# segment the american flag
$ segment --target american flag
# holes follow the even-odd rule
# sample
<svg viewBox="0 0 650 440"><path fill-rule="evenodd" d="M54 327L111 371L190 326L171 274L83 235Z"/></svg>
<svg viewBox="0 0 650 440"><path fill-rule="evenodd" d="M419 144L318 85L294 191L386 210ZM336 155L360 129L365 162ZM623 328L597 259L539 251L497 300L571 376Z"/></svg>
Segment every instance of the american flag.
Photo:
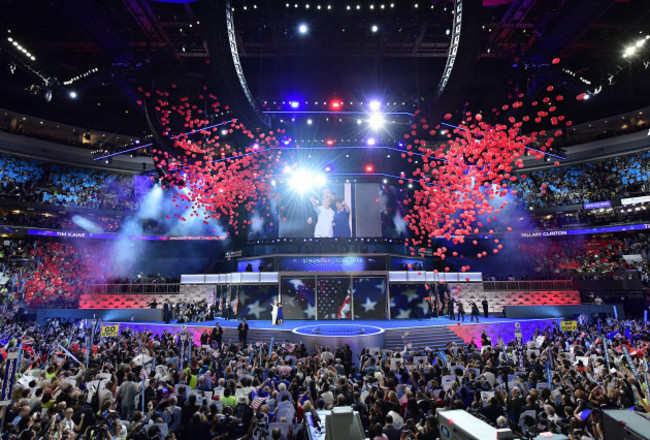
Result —
<svg viewBox="0 0 650 440"><path fill-rule="evenodd" d="M221 294L219 298L218 308L221 313L223 310L223 297Z"/></svg>
<svg viewBox="0 0 650 440"><path fill-rule="evenodd" d="M251 408L256 411L257 411L265 401L267 399L264 397L255 397L252 402L251 404Z"/></svg>
<svg viewBox="0 0 650 440"><path fill-rule="evenodd" d="M233 305L233 312L234 316L237 316L238 312L239 300L239 292L237 291Z"/></svg>
<svg viewBox="0 0 650 440"><path fill-rule="evenodd" d="M351 319L351 306L350 302L351 298L350 278L319 278L317 284L317 291L318 319Z"/></svg>

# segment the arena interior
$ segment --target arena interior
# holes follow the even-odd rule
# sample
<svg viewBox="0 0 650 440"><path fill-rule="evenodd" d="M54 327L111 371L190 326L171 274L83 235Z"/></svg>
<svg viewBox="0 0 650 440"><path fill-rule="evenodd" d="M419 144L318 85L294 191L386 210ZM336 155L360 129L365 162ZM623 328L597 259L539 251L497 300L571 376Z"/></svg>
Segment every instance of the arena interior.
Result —
<svg viewBox="0 0 650 440"><path fill-rule="evenodd" d="M0 318L1 436L3 440L236 440L319 440L650 439L649 293L650 207L650 3L646 0L291 0L69 0L39 1L0 1Z"/></svg>

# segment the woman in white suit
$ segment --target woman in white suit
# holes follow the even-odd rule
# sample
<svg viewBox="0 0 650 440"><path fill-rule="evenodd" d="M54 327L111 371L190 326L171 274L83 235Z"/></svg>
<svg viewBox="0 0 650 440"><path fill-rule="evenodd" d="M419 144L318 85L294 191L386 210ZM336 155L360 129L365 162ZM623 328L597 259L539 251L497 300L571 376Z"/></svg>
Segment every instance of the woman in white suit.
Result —
<svg viewBox="0 0 650 440"><path fill-rule="evenodd" d="M278 311L279 307L278 306L278 300L274 299L271 305L272 308L271 313L272 321L272 325L277 325Z"/></svg>

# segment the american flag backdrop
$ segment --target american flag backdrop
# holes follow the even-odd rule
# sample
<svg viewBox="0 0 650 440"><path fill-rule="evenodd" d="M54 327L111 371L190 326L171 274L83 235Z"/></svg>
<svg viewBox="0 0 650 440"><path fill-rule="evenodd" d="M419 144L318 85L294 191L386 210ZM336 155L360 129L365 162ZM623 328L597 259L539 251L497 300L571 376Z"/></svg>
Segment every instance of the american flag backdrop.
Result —
<svg viewBox="0 0 650 440"><path fill-rule="evenodd" d="M352 307L351 300L351 279L348 277L341 277L323 278L319 277L317 285L317 295L318 319L351 319L351 311Z"/></svg>
<svg viewBox="0 0 650 440"><path fill-rule="evenodd" d="M316 319L315 293L315 277L282 277L282 302L284 319Z"/></svg>
<svg viewBox="0 0 650 440"><path fill-rule="evenodd" d="M429 304L426 300L429 296L429 292L423 284L390 284L390 298L391 302L390 307L392 319L417 319L428 318L430 308Z"/></svg>
<svg viewBox="0 0 650 440"><path fill-rule="evenodd" d="M364 278L354 278L353 283L353 293L354 313L355 319L386 319L387 315L386 304L386 277L368 277Z"/></svg>
<svg viewBox="0 0 650 440"><path fill-rule="evenodd" d="M271 302L278 297L278 286L274 285L241 285L239 297L240 299L240 317L250 320L271 319ZM283 312L285 310L283 306Z"/></svg>

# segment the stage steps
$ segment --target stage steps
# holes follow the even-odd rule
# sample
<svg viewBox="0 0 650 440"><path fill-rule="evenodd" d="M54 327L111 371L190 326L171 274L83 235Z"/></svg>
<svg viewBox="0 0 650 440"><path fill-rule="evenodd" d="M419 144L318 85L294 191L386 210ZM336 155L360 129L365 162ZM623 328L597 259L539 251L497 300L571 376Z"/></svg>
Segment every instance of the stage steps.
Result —
<svg viewBox="0 0 650 440"><path fill-rule="evenodd" d="M296 342L294 339L294 334L288 329L265 329L261 331L255 328L249 328L248 339L249 343L263 342L269 344L273 338L274 343L283 342ZM223 338L224 343L238 343L238 332L236 328L223 327L224 331Z"/></svg>
<svg viewBox="0 0 650 440"><path fill-rule="evenodd" d="M430 327L422 327L402 328L386 329L386 337L385 348L390 349L400 348L404 346L404 341L408 343L412 343L413 347L418 348L428 347L437 350L446 348L448 342L455 342L459 346L464 345L464 341L446 326L432 326ZM406 332L408 335L404 336Z"/></svg>

